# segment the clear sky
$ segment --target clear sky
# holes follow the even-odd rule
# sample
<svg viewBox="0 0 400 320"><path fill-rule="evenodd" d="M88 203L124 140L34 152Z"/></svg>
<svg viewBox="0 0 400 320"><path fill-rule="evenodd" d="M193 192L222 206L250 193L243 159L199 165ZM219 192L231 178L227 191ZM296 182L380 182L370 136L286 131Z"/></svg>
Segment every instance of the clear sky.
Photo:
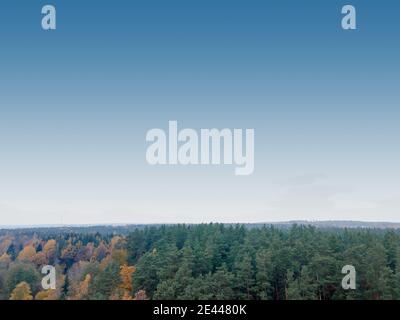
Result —
<svg viewBox="0 0 400 320"><path fill-rule="evenodd" d="M207 222L211 221L234 222L280 221L296 219L336 220L400 221L400 103L400 2L391 0L270 0L149 0L69 1L3 0L0 5L0 225L14 224ZM146 163L146 132L152 128L167 128L169 120L177 120L180 128L255 128L255 172L252 176L235 177L232 166L151 166ZM57 8L57 31L41 30L41 6L52 3ZM341 30L341 7L350 3L357 8L357 31Z"/></svg>

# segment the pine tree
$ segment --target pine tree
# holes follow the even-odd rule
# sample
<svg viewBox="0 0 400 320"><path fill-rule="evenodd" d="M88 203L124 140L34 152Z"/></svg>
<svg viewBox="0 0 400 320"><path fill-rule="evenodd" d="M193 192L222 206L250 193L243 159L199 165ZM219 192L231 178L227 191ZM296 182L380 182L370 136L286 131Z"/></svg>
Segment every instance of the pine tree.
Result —
<svg viewBox="0 0 400 320"><path fill-rule="evenodd" d="M287 277L287 281L286 298L289 300L311 300L322 299L318 290L319 285L315 278L313 278L312 273L307 266L303 266L300 274L296 276L293 271L289 271Z"/></svg>
<svg viewBox="0 0 400 320"><path fill-rule="evenodd" d="M247 250L243 249L238 255L234 265L235 281L236 293L238 299L246 299L250 300L252 297L252 292L254 281L254 270L251 257Z"/></svg>
<svg viewBox="0 0 400 320"><path fill-rule="evenodd" d="M6 291L9 295L20 282L26 282L33 291L36 292L40 282L41 276L38 272L32 265L26 264L21 264L13 264L9 269L7 273L6 282Z"/></svg>
<svg viewBox="0 0 400 320"><path fill-rule="evenodd" d="M256 290L258 298L263 300L271 298L272 285L271 283L273 266L272 265L272 255L270 251L266 249L264 249L256 253Z"/></svg>

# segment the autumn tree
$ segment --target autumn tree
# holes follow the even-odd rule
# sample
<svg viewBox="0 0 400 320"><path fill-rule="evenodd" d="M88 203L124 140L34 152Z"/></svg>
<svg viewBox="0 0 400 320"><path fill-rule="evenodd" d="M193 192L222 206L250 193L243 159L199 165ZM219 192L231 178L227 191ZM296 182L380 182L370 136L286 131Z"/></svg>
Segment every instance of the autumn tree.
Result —
<svg viewBox="0 0 400 320"><path fill-rule="evenodd" d="M31 295L31 290L29 284L25 282L22 282L18 284L12 292L10 296L10 300L33 300L32 293Z"/></svg>
<svg viewBox="0 0 400 320"><path fill-rule="evenodd" d="M53 265L55 262L57 251L57 245L56 240L52 239L51 239L47 241L43 248L43 253L44 253L47 260L47 263Z"/></svg>
<svg viewBox="0 0 400 320"><path fill-rule="evenodd" d="M17 260L21 261L22 262L33 262L34 258L36 254L36 250L32 245L28 245L23 248L23 249L19 254L17 258Z"/></svg>
<svg viewBox="0 0 400 320"><path fill-rule="evenodd" d="M61 255L61 259L66 263L67 267L70 267L74 263L76 254L77 254L77 247L70 243L62 250Z"/></svg>
<svg viewBox="0 0 400 320"><path fill-rule="evenodd" d="M88 298L89 293L89 289L91 281L92 278L90 274L87 274L84 279L79 285L78 289L76 291L76 295L71 298L71 299L76 300L84 300Z"/></svg>
<svg viewBox="0 0 400 320"><path fill-rule="evenodd" d="M132 266L122 265L120 271L121 283L119 286L123 291L122 300L132 300L132 294L133 290L132 283L132 276L135 271L136 270L134 266Z"/></svg>
<svg viewBox="0 0 400 320"><path fill-rule="evenodd" d="M53 289L48 289L50 290L44 290L37 293L35 297L35 300L58 300L58 296L57 291Z"/></svg>

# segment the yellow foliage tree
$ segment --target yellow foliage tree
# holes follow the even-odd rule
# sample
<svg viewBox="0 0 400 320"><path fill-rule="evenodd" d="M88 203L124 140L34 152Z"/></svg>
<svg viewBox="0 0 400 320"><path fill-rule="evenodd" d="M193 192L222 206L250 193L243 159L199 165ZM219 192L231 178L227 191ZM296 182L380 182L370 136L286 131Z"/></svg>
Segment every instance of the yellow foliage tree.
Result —
<svg viewBox="0 0 400 320"><path fill-rule="evenodd" d="M47 262L49 263L53 263L54 260L56 255L57 245L56 241L52 239L51 239L47 241L43 248L43 251L46 256Z"/></svg>
<svg viewBox="0 0 400 320"><path fill-rule="evenodd" d="M117 249L118 246L123 240L124 239L120 236L115 236L111 239L110 244L111 251L112 250Z"/></svg>
<svg viewBox="0 0 400 320"><path fill-rule="evenodd" d="M31 294L31 290L29 284L25 282L22 282L18 284L12 292L10 298L10 300L33 300L33 296Z"/></svg>
<svg viewBox="0 0 400 320"><path fill-rule="evenodd" d="M107 255L101 262L99 265L100 268L103 272L105 268L112 262L112 258L111 255Z"/></svg>
<svg viewBox="0 0 400 320"><path fill-rule="evenodd" d="M122 300L131 300L133 299L132 294L133 289L132 284L132 276L136 269L134 266L122 265L120 271L121 283L119 287L121 288L123 293L122 296Z"/></svg>
<svg viewBox="0 0 400 320"><path fill-rule="evenodd" d="M24 247L24 248L19 254L17 258L19 261L26 262L33 262L34 258L36 254L36 250L32 245L28 245Z"/></svg>
<svg viewBox="0 0 400 320"><path fill-rule="evenodd" d="M86 278L78 285L75 296L71 297L71 300L82 300L87 298L89 292L89 288L91 280L91 276L92 275L88 274L84 277Z"/></svg>
<svg viewBox="0 0 400 320"><path fill-rule="evenodd" d="M38 292L35 297L35 300L56 300L58 299L58 295L57 290L55 290L49 289L51 290L46 290Z"/></svg>

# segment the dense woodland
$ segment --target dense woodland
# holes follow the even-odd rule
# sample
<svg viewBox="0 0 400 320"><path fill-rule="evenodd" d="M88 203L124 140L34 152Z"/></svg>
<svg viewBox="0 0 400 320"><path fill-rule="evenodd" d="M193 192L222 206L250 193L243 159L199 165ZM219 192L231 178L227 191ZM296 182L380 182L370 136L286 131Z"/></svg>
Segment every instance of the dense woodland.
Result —
<svg viewBox="0 0 400 320"><path fill-rule="evenodd" d="M394 230L350 229L320 229L309 226L293 226L289 228L280 228L269 226L250 228L243 225L204 224L192 225L148 226L119 233L105 227L99 232L92 229L73 229L61 232L55 228L0 231L0 299L48 300L113 299L135 300L154 299L343 299L400 299L400 233ZM45 265L55 265L57 272L57 288L53 290L42 290L40 269ZM357 290L347 290L341 289L342 267L349 264L355 266L357 273Z"/></svg>

